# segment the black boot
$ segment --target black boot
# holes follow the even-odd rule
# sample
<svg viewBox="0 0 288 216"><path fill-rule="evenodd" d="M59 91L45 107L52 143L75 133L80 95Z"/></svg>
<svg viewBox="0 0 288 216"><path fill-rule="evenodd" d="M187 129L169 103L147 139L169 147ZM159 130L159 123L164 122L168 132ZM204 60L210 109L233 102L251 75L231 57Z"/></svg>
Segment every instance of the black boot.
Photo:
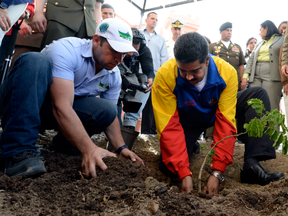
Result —
<svg viewBox="0 0 288 216"><path fill-rule="evenodd" d="M257 184L264 186L265 185L269 184L270 182L277 181L283 179L285 177L283 173L277 172L271 174L266 171L259 163L252 165L249 169L243 170L242 169L240 175L241 181L242 183Z"/></svg>

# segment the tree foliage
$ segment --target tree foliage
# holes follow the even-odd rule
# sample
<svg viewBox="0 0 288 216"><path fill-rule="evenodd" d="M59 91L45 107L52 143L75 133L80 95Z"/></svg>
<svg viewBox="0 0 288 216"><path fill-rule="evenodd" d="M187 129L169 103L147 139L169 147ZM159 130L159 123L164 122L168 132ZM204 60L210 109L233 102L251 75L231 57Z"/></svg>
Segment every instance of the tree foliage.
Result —
<svg viewBox="0 0 288 216"><path fill-rule="evenodd" d="M271 140L275 141L273 146L278 148L282 142L282 152L283 154L287 154L288 147L287 130L288 130L285 124L285 115L281 114L279 110L276 109L269 112L265 110L264 106L263 101L262 101L258 99L251 99L247 101L247 104L251 106L256 112L259 117L260 118L256 118L252 119L249 123L244 124L244 128L247 132L249 137L262 137L263 133L269 135ZM283 131L279 131L279 127L281 127Z"/></svg>

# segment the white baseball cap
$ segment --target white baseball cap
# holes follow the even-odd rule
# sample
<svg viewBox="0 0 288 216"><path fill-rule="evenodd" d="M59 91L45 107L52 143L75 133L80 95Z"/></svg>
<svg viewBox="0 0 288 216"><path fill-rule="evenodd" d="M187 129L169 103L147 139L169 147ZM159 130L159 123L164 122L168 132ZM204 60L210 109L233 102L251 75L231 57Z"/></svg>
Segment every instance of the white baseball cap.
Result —
<svg viewBox="0 0 288 216"><path fill-rule="evenodd" d="M113 49L118 52L123 53L133 52L134 55L138 56L139 54L132 45L133 37L132 31L129 25L123 21L117 18L108 18L106 19L101 21L99 25L97 26L95 35L96 34L102 37L106 38L108 42Z"/></svg>

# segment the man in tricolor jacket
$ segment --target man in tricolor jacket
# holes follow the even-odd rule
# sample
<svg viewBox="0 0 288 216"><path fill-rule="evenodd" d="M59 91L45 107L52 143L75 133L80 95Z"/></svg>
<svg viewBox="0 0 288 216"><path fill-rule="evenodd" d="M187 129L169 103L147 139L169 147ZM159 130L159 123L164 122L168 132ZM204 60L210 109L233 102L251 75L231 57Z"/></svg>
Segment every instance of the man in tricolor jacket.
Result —
<svg viewBox="0 0 288 216"><path fill-rule="evenodd" d="M237 95L238 87L237 71L228 63L219 57L208 54L208 46L204 37L194 32L185 34L179 37L175 44L174 50L175 58L168 61L158 70L152 89L152 101L161 150L159 165L159 169L165 174L171 177L177 176L181 182L181 191L189 192L193 189L192 174L190 170L189 158L191 157L194 145L200 134L207 128L215 123L214 141L211 146L223 138L237 133L236 124L237 117L237 127L239 131L243 130L243 124L258 116L252 107L247 105L247 100L251 98L258 98L263 101L266 110L270 111L270 104L268 96L265 90L260 87L251 88L240 92ZM266 134L261 138L248 137L248 135L241 138L245 144L244 164L241 173L241 182L264 185L284 178L284 174L278 172L270 174L262 168L258 161L276 158L275 151L273 143ZM215 148L216 152L211 166L212 172L209 178L206 189L210 194L217 194L219 189L219 185L224 179L223 174L227 165L233 164L233 153L236 137L231 137L218 144Z"/></svg>

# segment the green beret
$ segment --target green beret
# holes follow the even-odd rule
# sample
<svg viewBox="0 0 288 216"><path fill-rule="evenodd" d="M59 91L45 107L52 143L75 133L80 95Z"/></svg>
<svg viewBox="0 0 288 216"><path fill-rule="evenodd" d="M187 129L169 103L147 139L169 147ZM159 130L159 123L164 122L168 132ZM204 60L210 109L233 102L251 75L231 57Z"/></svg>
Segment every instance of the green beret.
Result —
<svg viewBox="0 0 288 216"><path fill-rule="evenodd" d="M222 24L219 29L221 31L222 31L228 28L232 28L232 23L229 22L225 22L227 23Z"/></svg>

